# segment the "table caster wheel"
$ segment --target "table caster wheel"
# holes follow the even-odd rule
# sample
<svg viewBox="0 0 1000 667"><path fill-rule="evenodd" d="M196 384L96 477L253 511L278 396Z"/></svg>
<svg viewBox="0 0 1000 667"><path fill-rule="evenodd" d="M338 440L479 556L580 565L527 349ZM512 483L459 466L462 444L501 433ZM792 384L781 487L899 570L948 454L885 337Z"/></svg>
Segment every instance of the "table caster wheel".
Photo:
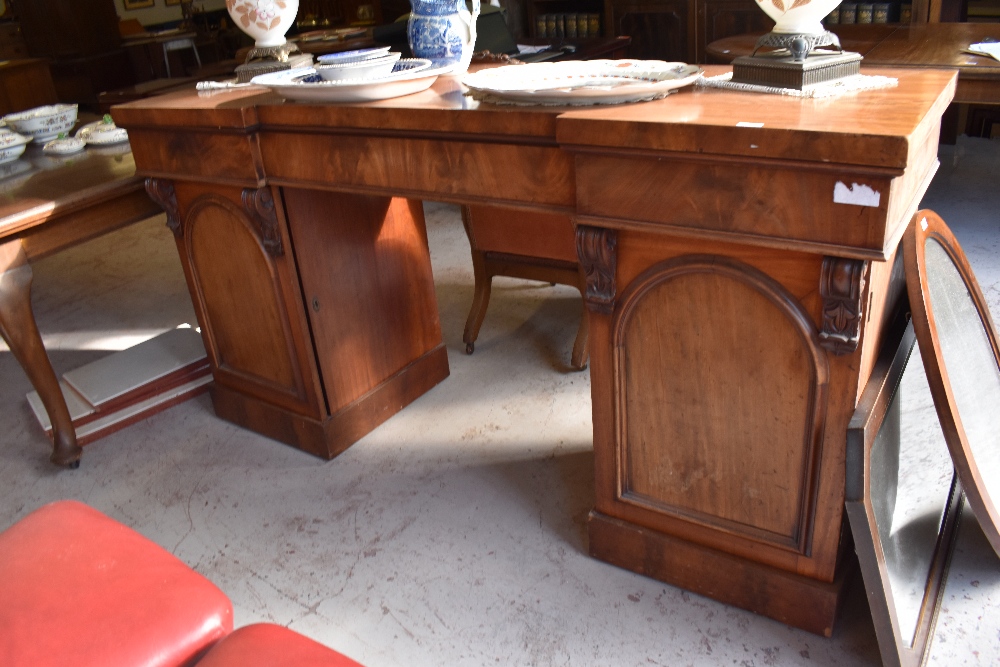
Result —
<svg viewBox="0 0 1000 667"><path fill-rule="evenodd" d="M465 350L467 355L469 355L473 354L474 350L474 344L475 343L471 342L466 344L466 348Z"/></svg>

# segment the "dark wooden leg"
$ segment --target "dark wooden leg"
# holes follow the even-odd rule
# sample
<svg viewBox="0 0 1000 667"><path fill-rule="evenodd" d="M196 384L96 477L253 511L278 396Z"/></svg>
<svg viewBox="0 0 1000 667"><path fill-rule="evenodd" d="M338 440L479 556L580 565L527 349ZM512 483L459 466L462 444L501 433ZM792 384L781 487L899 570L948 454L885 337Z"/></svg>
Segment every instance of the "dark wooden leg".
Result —
<svg viewBox="0 0 1000 667"><path fill-rule="evenodd" d="M485 253L477 248L474 235L470 228L468 218L470 214L468 208L462 206L462 217L470 243L474 274L475 292L473 301L463 335L463 340L466 344L466 354L472 354L474 350L474 345L487 310L490 298L492 277L487 270Z"/></svg>
<svg viewBox="0 0 1000 667"><path fill-rule="evenodd" d="M60 386L43 345L31 308L30 291L32 279L32 271L21 246L21 241L17 240L0 245L0 333L38 393L49 416L53 429L54 447L50 459L53 463L73 468L78 466L82 450L77 444L75 432Z"/></svg>

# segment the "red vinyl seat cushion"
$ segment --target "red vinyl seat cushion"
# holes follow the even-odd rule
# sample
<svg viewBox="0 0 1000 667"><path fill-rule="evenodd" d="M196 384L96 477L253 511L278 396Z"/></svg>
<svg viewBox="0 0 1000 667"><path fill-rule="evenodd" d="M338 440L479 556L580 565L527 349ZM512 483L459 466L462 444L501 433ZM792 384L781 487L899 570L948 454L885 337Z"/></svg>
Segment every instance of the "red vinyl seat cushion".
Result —
<svg viewBox="0 0 1000 667"><path fill-rule="evenodd" d="M233 629L233 608L228 598L216 586L155 543L82 503L62 500L36 510L0 534L0 663L8 667L167 667L192 664L206 649Z"/></svg>
<svg viewBox="0 0 1000 667"><path fill-rule="evenodd" d="M198 667L362 667L360 664L300 634L279 625L260 623L239 628L212 648L208 654L198 663Z"/></svg>

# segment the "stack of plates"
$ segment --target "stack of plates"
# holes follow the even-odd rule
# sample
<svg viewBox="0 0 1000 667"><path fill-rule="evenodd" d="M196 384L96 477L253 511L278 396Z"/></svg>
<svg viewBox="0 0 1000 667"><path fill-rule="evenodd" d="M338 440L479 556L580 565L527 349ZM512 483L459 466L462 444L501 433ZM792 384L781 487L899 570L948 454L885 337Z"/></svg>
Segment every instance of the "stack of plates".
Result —
<svg viewBox="0 0 1000 667"><path fill-rule="evenodd" d="M390 74L378 77L324 80L313 67L270 73L254 77L252 84L266 86L284 98L300 101L323 102L366 102L392 98L420 92L430 87L438 77L451 71L451 66L432 66L431 60L410 58L398 60Z"/></svg>

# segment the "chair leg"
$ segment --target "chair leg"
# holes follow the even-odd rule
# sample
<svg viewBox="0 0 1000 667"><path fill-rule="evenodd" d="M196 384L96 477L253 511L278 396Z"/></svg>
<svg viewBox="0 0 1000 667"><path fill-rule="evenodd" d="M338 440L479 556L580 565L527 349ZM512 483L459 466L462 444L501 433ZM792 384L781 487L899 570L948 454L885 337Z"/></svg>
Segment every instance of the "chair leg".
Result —
<svg viewBox="0 0 1000 667"><path fill-rule="evenodd" d="M588 343L589 333L589 312L584 302L580 326L577 333L572 353L571 362L572 367L577 370L583 370L587 367L589 360L589 347Z"/></svg>
<svg viewBox="0 0 1000 667"><path fill-rule="evenodd" d="M492 278L486 270L484 253L474 250L472 254L474 273L475 290L474 297L463 335L463 340L466 344L466 354L472 354L474 350L474 344L477 338L490 301Z"/></svg>
<svg viewBox="0 0 1000 667"><path fill-rule="evenodd" d="M471 355L474 351L474 345L487 310L490 298L492 277L487 270L485 253L477 247L476 239L471 224L471 209L467 206L461 206L461 213L462 221L469 241L474 274L474 297L463 335L463 341L466 345L466 353Z"/></svg>

